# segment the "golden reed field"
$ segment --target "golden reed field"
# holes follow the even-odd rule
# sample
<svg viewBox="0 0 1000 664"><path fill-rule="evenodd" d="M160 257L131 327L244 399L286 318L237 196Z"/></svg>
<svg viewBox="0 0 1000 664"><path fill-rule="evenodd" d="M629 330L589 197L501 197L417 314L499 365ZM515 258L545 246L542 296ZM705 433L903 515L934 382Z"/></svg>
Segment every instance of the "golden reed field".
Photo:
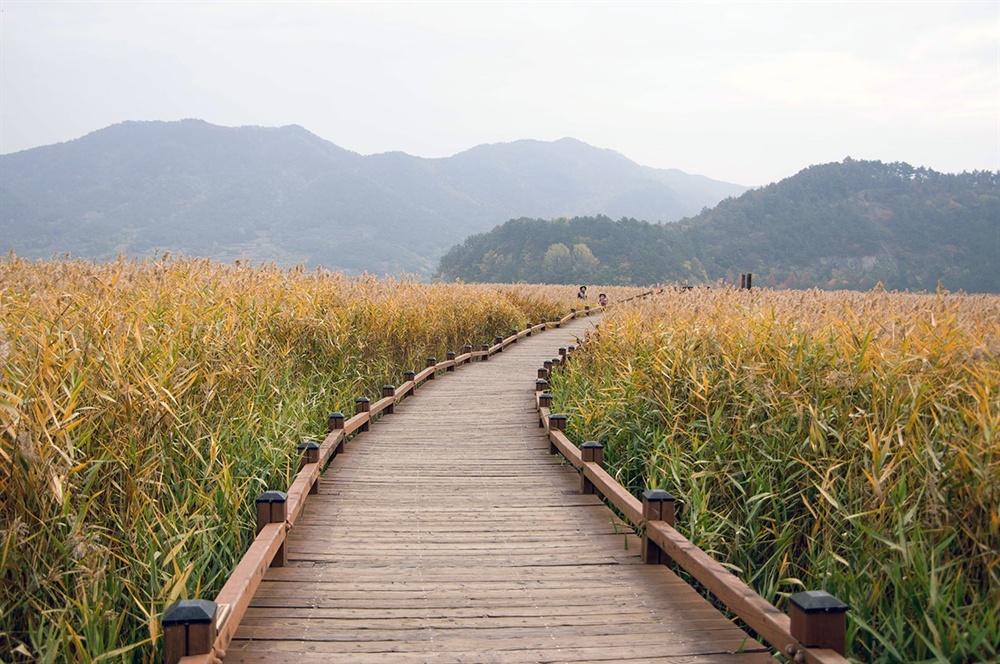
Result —
<svg viewBox="0 0 1000 664"><path fill-rule="evenodd" d="M213 596L254 536L254 498L266 489L287 487L298 466L298 441L323 436L328 411L352 412L356 396L375 397L405 369L421 369L425 358L485 342L578 305L575 286L443 285L167 257L146 262L26 261L10 255L0 261L0 659L18 661L156 661L160 612L176 598ZM605 316L597 335L554 380L555 403L569 415L573 440L601 440L615 473L630 489L667 488L684 504L677 527L775 603L801 588L825 588L851 605L849 638L854 658L886 661L995 659L999 639L1000 462L998 458L1000 297L669 289L649 300ZM606 288L612 303L641 290Z"/></svg>
<svg viewBox="0 0 1000 664"><path fill-rule="evenodd" d="M995 661L1000 643L1000 296L697 289L671 291L605 315L599 331L554 382L555 409L568 414L571 439L604 442L606 465L633 492L663 487L683 503L678 529L744 579L768 600L784 609L787 596L804 589L825 589L849 604L849 654L861 661Z"/></svg>
<svg viewBox="0 0 1000 664"><path fill-rule="evenodd" d="M297 444L305 437L323 437L327 412L352 413L356 396L380 397L382 384L400 382L402 370L423 368L425 358L489 341L527 323L564 314L575 304L575 287L427 285L408 279L349 278L336 274L168 258L151 262L26 261L11 255L0 260L0 440L0 660L48 661L155 660L160 613L173 599L213 596L254 536L254 498L266 489L286 489L298 466Z"/></svg>

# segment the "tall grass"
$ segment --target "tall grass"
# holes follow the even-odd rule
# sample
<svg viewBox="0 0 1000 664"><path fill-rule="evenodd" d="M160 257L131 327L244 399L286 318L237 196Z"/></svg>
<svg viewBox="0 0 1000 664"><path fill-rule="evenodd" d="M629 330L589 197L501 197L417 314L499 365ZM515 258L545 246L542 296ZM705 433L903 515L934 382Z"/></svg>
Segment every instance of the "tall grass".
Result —
<svg viewBox="0 0 1000 664"><path fill-rule="evenodd" d="M429 286L407 279L346 278L332 273L232 265L185 259L100 264L83 261L29 262L10 255L0 260L0 597L0 659L19 661L151 661L156 658L160 612L173 600L185 597L213 597L253 538L253 499L266 489L284 489L297 468L296 445L302 437L323 435L326 412L337 409L351 414L357 395L379 396L382 384L399 382L402 370L423 368L424 358L488 341L532 321L565 313L573 301L569 287Z"/></svg>
<svg viewBox="0 0 1000 664"><path fill-rule="evenodd" d="M568 413L572 438L603 441L609 470L633 491L666 487L684 503L678 528L772 602L784 607L788 595L803 589L825 589L849 604L849 649L861 661L991 661L997 659L1000 630L1000 296L700 290L668 292L647 303L604 317L599 335L553 381L559 411Z"/></svg>

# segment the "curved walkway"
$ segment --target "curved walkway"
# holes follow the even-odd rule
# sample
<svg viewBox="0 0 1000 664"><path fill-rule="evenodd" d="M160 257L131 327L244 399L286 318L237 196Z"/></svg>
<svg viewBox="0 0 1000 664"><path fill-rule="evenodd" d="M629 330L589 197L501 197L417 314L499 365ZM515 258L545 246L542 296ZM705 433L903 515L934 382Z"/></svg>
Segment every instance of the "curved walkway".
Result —
<svg viewBox="0 0 1000 664"><path fill-rule="evenodd" d="M484 362L464 366L425 385L362 435L351 440L322 477L319 495L312 495L288 540L288 566L269 569L229 648L225 662L379 662L774 662L763 648L725 618L664 566L643 565L639 559L640 544L597 497L580 493L580 476L550 452L535 410L533 384L538 367L594 325L586 318L520 341Z"/></svg>

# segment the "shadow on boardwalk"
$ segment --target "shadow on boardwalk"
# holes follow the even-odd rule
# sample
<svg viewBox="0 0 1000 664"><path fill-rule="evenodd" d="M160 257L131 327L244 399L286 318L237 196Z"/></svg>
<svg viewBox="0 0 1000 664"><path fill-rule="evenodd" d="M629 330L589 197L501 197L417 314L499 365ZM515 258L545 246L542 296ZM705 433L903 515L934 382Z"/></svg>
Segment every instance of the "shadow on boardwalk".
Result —
<svg viewBox="0 0 1000 664"><path fill-rule="evenodd" d="M581 494L579 475L553 455L537 421L532 390L537 367L593 326L593 319L579 319L559 329L525 339L485 362L464 366L429 383L345 447L323 476L319 495L311 496L287 543L289 565L269 569L227 652L226 662L581 662L587 661L748 662L775 661L760 647L663 566L643 565L638 557L640 546L596 496Z"/></svg>

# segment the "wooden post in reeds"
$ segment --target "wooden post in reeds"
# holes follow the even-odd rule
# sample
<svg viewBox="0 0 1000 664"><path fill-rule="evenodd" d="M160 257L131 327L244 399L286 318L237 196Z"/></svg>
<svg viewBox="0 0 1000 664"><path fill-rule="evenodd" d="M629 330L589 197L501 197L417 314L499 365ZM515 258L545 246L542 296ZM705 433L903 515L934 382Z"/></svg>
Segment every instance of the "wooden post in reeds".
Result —
<svg viewBox="0 0 1000 664"><path fill-rule="evenodd" d="M449 362L454 362L457 354L453 351L448 351L446 354L446 360ZM455 372L455 367L454 363L446 367L446 372Z"/></svg>
<svg viewBox="0 0 1000 664"><path fill-rule="evenodd" d="M539 408L543 408L550 409L552 402L552 395L546 392L542 392L538 397ZM539 416L539 428L544 428L544 422L541 416Z"/></svg>
<svg viewBox="0 0 1000 664"><path fill-rule="evenodd" d="M366 397L357 397L355 404L355 415L365 412L370 412L370 400ZM360 427L358 431L365 432L370 430L370 421L365 421Z"/></svg>
<svg viewBox="0 0 1000 664"><path fill-rule="evenodd" d="M415 380L415 372L412 370L408 370L403 372L404 382L408 382L411 383L411 387L409 388L404 396L412 397L415 393L415 384L413 384Z"/></svg>
<svg viewBox="0 0 1000 664"><path fill-rule="evenodd" d="M319 462L320 445L314 441L308 440L304 440L296 447L301 454L300 465L300 469L307 464ZM320 480L318 477L310 488L309 494L314 495L319 493L319 486Z"/></svg>
<svg viewBox="0 0 1000 664"><path fill-rule="evenodd" d="M811 648L831 649L843 656L846 652L846 612L850 607L825 591L803 591L790 596L790 630L793 637L804 646Z"/></svg>
<svg viewBox="0 0 1000 664"><path fill-rule="evenodd" d="M260 533L266 525L273 523L286 523L286 507L287 495L284 491L265 491L256 500L257 515L256 534ZM284 541L276 553L271 563L271 567L284 567L287 562L287 554Z"/></svg>
<svg viewBox="0 0 1000 664"><path fill-rule="evenodd" d="M217 630L215 618L218 607L214 601L193 599L177 601L165 610L161 619L164 645L164 664L177 664L182 657L210 654L213 650L214 643L217 637Z"/></svg>
<svg viewBox="0 0 1000 664"><path fill-rule="evenodd" d="M344 429L345 421L345 416L340 412L333 412L328 415L327 424L327 430L328 434L338 430ZM335 449L331 458L343 453L344 449L344 439L342 438Z"/></svg>
<svg viewBox="0 0 1000 664"><path fill-rule="evenodd" d="M532 327L533 327L530 321L526 324L527 335L525 336L530 337L532 333Z"/></svg>
<svg viewBox="0 0 1000 664"><path fill-rule="evenodd" d="M468 344L463 347L463 354L469 354L465 362L467 364L472 362L472 358L471 354L474 347L470 344Z"/></svg>
<svg viewBox="0 0 1000 664"><path fill-rule="evenodd" d="M395 386L391 385L384 385L382 389L382 398L395 397ZM385 410L385 414L394 414L394 403L390 403Z"/></svg>
<svg viewBox="0 0 1000 664"><path fill-rule="evenodd" d="M336 430L344 428L345 416L340 412L333 412L328 415L327 424L327 432L331 433Z"/></svg>
<svg viewBox="0 0 1000 664"><path fill-rule="evenodd" d="M543 366L538 368L537 373L537 379L547 379L549 376L549 370Z"/></svg>
<svg viewBox="0 0 1000 664"><path fill-rule="evenodd" d="M490 347L488 343L482 343L481 350L484 354L480 357L481 361L488 361L489 357L489 351Z"/></svg>
<svg viewBox="0 0 1000 664"><path fill-rule="evenodd" d="M559 347L558 352L562 362L566 361L568 355L568 351L566 347Z"/></svg>
<svg viewBox="0 0 1000 664"><path fill-rule="evenodd" d="M555 414L549 416L550 429L565 433L567 420L567 416L564 414ZM555 454L559 451L555 443L550 440L550 454Z"/></svg>
<svg viewBox="0 0 1000 664"><path fill-rule="evenodd" d="M603 445L596 441L587 441L580 445L582 460L585 464L592 463L598 467L603 469ZM581 492L585 494L596 494L596 488L584 471L581 475Z"/></svg>
<svg viewBox="0 0 1000 664"><path fill-rule="evenodd" d="M512 337L512 343L517 343L518 339L518 330L514 329L513 328L510 332L510 336Z"/></svg>
<svg viewBox="0 0 1000 664"><path fill-rule="evenodd" d="M503 352L503 347L502 343L504 339L503 338L502 336L496 336L494 340L494 345L498 346L498 352Z"/></svg>
<svg viewBox="0 0 1000 664"><path fill-rule="evenodd" d="M543 379L537 379L535 383L535 392L543 392L547 390L549 386L548 380Z"/></svg>
<svg viewBox="0 0 1000 664"><path fill-rule="evenodd" d="M663 521L672 527L674 523L674 496L663 490L651 490L643 492L643 518L647 521ZM648 564L658 564L666 562L670 559L658 545L650 540L644 531L642 537L642 560Z"/></svg>
<svg viewBox="0 0 1000 664"><path fill-rule="evenodd" d="M437 363L436 357L427 357L425 363L425 368L435 367ZM428 380L435 380L436 371L432 371L428 376Z"/></svg>

